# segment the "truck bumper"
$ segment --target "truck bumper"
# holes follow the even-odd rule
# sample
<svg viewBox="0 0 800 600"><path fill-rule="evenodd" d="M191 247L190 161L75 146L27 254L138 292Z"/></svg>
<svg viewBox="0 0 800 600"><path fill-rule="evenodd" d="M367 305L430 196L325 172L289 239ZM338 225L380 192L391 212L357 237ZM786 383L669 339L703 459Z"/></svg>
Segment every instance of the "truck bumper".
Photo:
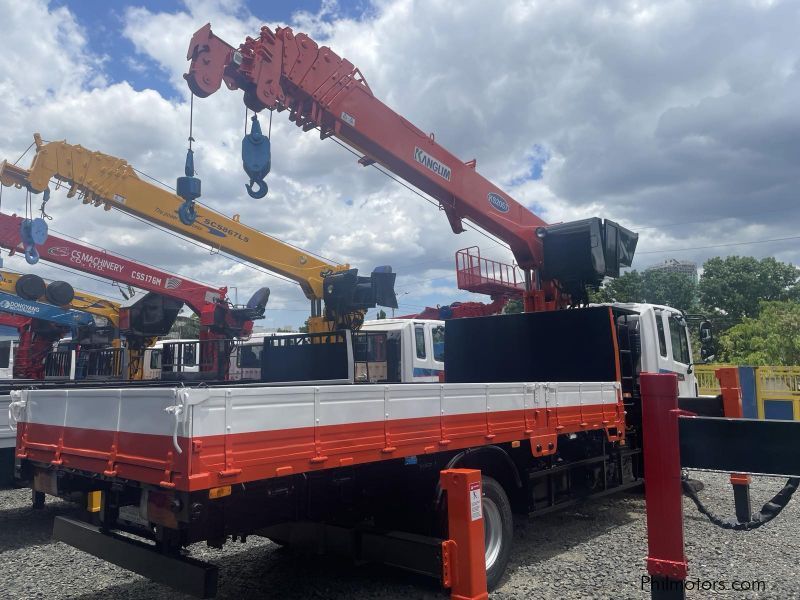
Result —
<svg viewBox="0 0 800 600"><path fill-rule="evenodd" d="M53 538L97 557L179 591L200 598L213 598L217 592L218 571L216 566L187 557L160 553L154 545L108 532L103 531L97 526L65 517L56 517L54 523Z"/></svg>

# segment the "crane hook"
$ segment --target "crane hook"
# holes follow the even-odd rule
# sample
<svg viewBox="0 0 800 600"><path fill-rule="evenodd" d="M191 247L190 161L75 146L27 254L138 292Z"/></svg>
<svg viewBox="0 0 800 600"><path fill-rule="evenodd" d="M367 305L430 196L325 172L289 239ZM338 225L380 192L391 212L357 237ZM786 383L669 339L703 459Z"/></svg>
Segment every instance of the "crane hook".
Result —
<svg viewBox="0 0 800 600"><path fill-rule="evenodd" d="M39 261L40 256L36 246L42 244L47 240L48 234L48 227L46 221L41 218L35 218L33 219L24 219L20 224L20 238L25 251L25 261L32 265Z"/></svg>
<svg viewBox="0 0 800 600"><path fill-rule="evenodd" d="M259 199L265 197L268 192L268 187L267 183L263 180L259 179L251 179L249 184L246 184L245 186L249 195L255 199Z"/></svg>
<svg viewBox="0 0 800 600"><path fill-rule="evenodd" d="M253 115L250 133L245 135L242 140L242 157L243 169L250 179L250 183L245 185L248 193L252 198L258 199L262 198L267 194L268 188L263 179L271 170L271 146L269 137L263 134L257 116Z"/></svg>
<svg viewBox="0 0 800 600"><path fill-rule="evenodd" d="M183 224L189 226L193 224L196 219L196 215L195 200L201 196L201 180L195 176L193 156L193 150L190 148L187 152L185 163L185 177L178 177L176 187L177 195L185 200L178 209L179 218Z"/></svg>

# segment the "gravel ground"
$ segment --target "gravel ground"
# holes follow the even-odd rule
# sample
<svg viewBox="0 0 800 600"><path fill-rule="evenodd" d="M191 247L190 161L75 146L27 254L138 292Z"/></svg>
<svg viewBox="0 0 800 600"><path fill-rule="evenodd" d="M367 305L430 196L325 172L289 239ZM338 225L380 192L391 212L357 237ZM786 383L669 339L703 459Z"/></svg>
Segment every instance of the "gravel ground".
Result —
<svg viewBox="0 0 800 600"><path fill-rule="evenodd" d="M644 502L642 496L622 494L535 519L520 519L515 528L515 545L506 578L491 596L492 600L607 598L650 598L641 586L646 552ZM5 598L174 599L179 594L50 539L53 517L75 512L70 504L49 499L45 511L32 511L27 490L0 490L0 588ZM219 598L345 599L350 600L413 598L442 600L446 596L429 580L380 566L355 566L331 559L300 557L265 540L253 537L245 544L231 544L221 551L198 545L192 548L192 555L220 566ZM800 543L796 534L800 516L800 496L771 523L756 531L744 533L723 531L709 524L688 500L684 500L687 551L691 580L764 582L765 592L733 592L687 591L689 598L796 598ZM708 485L700 497L719 514L733 514L731 494L725 475L703 473L696 476ZM781 487L782 480L757 478L752 485L753 505L759 507Z"/></svg>

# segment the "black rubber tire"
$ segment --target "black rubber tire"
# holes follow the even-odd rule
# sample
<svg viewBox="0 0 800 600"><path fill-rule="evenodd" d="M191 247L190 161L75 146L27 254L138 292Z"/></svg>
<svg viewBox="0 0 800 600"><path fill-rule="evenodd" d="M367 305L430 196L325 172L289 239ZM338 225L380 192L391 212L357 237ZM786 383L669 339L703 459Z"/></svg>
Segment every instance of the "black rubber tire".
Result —
<svg viewBox="0 0 800 600"><path fill-rule="evenodd" d="M72 302L75 296L74 288L68 283L64 281L53 281L46 287L45 295L48 301L53 304L59 306L64 306Z"/></svg>
<svg viewBox="0 0 800 600"><path fill-rule="evenodd" d="M501 523L501 543L499 553L492 566L486 573L488 590L492 591L500 582L506 570L511 553L513 542L513 515L510 502L504 488L492 477L482 476L482 492L485 502L487 498L493 502L498 510ZM484 527L487 527L486 512L484 508Z"/></svg>
<svg viewBox="0 0 800 600"><path fill-rule="evenodd" d="M17 296L27 300L37 300L44 296L46 291L46 285L43 279L37 275L33 274L24 274L18 278L15 287Z"/></svg>

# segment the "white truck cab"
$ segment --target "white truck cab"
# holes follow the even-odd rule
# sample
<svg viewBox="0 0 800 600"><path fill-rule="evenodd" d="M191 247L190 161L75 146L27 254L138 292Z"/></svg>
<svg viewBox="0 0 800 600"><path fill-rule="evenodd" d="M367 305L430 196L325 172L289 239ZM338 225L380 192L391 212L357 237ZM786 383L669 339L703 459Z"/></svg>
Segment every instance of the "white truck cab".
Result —
<svg viewBox="0 0 800 600"><path fill-rule="evenodd" d="M389 374L389 381L412 382L439 382L444 372L444 358L445 322L440 320L412 319L381 319L364 322L360 331L387 333L387 352L397 352L399 361L387 361L391 364L399 364L399 373Z"/></svg>
<svg viewBox="0 0 800 600"><path fill-rule="evenodd" d="M691 343L685 318L681 311L668 306L639 303L615 303L614 306L631 311L632 325L639 335L640 350L638 372L665 373L675 373L678 378L679 396L698 396L697 385L693 367Z"/></svg>

